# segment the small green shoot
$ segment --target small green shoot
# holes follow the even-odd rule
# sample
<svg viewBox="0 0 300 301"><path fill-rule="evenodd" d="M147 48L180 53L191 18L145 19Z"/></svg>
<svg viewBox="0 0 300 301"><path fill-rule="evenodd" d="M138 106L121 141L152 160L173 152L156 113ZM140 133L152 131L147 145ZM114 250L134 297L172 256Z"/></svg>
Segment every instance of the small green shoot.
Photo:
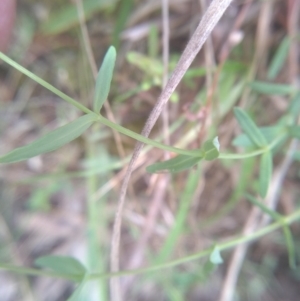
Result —
<svg viewBox="0 0 300 301"><path fill-rule="evenodd" d="M267 142L265 138L259 129L255 124L253 121L245 111L240 108L236 107L234 109L234 113L237 120L239 124L245 133L254 144L259 148L261 148L267 146Z"/></svg>
<svg viewBox="0 0 300 301"><path fill-rule="evenodd" d="M223 260L221 256L219 248L216 246L215 246L211 254L210 255L209 259L211 263L215 264L213 265L218 265L223 263Z"/></svg>
<svg viewBox="0 0 300 301"><path fill-rule="evenodd" d="M105 56L102 64L99 71L96 82L95 93L93 107L93 109L95 113L99 113L102 107L108 96L110 89L111 82L114 68L116 59L116 49L112 46L111 45Z"/></svg>
<svg viewBox="0 0 300 301"><path fill-rule="evenodd" d="M218 137L215 137L214 139L206 141L203 145L203 147L202 149L204 153L204 159L208 161L211 161L217 158L218 158L219 154L220 145L218 139Z"/></svg>
<svg viewBox="0 0 300 301"><path fill-rule="evenodd" d="M271 151L267 151L261 156L260 167L259 186L259 192L262 198L265 198L267 194L269 186L270 181L272 176L272 170L273 166L272 159L272 153Z"/></svg>

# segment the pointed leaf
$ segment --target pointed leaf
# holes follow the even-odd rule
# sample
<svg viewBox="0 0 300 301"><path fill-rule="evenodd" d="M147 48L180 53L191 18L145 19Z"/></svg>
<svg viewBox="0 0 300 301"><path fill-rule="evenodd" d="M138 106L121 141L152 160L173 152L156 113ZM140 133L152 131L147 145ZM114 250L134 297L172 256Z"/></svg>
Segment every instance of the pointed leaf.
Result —
<svg viewBox="0 0 300 301"><path fill-rule="evenodd" d="M284 38L277 50L271 62L270 67L268 71L267 77L271 80L275 78L278 74L282 67L286 59L290 45L290 38L286 37L287 38Z"/></svg>
<svg viewBox="0 0 300 301"><path fill-rule="evenodd" d="M210 255L210 262L214 264L214 265L218 265L223 263L223 260L220 254L220 251L218 247L216 246L215 246L211 254Z"/></svg>
<svg viewBox="0 0 300 301"><path fill-rule="evenodd" d="M0 163L9 163L16 162L28 159L35 156L55 150L59 148L80 136L84 132L89 128L96 119L94 114L87 114L47 134L27 145L13 150L0 158Z"/></svg>
<svg viewBox="0 0 300 301"><path fill-rule="evenodd" d="M289 113L290 114L296 119L297 119L300 112L300 92L298 92L294 97L291 102L288 109Z"/></svg>
<svg viewBox="0 0 300 301"><path fill-rule="evenodd" d="M265 138L259 129L255 124L253 121L245 111L240 108L236 107L234 109L234 113L237 120L240 126L246 134L256 146L260 148L266 146L267 142Z"/></svg>
<svg viewBox="0 0 300 301"><path fill-rule="evenodd" d="M288 132L291 137L295 138L300 139L300 126L292 126L288 128L290 129L289 130Z"/></svg>
<svg viewBox="0 0 300 301"><path fill-rule="evenodd" d="M110 89L110 87L114 69L116 57L116 49L112 46L111 45L105 56L102 64L99 71L96 82L93 109L95 113L99 113L102 107L108 96Z"/></svg>
<svg viewBox="0 0 300 301"><path fill-rule="evenodd" d="M146 170L150 173L165 172L165 171L173 173L179 172L188 169L192 167L200 161L203 157L195 157L184 155L179 155L167 161L156 163L147 167Z"/></svg>
<svg viewBox="0 0 300 301"><path fill-rule="evenodd" d="M212 140L209 140L204 143L203 147L204 155L204 159L210 161L215 159L218 158L219 154L219 150L220 146L218 139L218 137L216 137Z"/></svg>
<svg viewBox="0 0 300 301"><path fill-rule="evenodd" d="M87 280L85 278L87 278L86 276L81 282L76 288L71 295L66 301L81 301L86 300L83 298L84 293L84 289L87 285Z"/></svg>
<svg viewBox="0 0 300 301"><path fill-rule="evenodd" d="M268 143L270 143L280 135L282 135L282 133L286 131L286 125L276 125L272 126L264 127L259 127L259 129L265 138ZM249 138L246 134L241 134L234 138L232 145L236 146L247 147L255 147L255 145Z"/></svg>
<svg viewBox="0 0 300 301"><path fill-rule="evenodd" d="M261 156L260 167L259 186L259 192L262 198L265 198L267 194L271 177L272 175L272 155L271 151L267 151Z"/></svg>
<svg viewBox="0 0 300 301"><path fill-rule="evenodd" d="M253 82L249 84L252 89L253 90L257 92L262 94L275 95L290 95L296 92L296 90L293 86L284 84L277 84L265 82L253 81L255 82Z"/></svg>
<svg viewBox="0 0 300 301"><path fill-rule="evenodd" d="M78 16L76 5L71 2L67 2L63 4L65 5L60 5L59 8L52 11L50 13L46 20L42 24L41 29L44 34L57 35L68 30L76 25L80 22ZM89 20L91 16L100 11L107 9L111 7L115 7L116 0L102 0L98 1L92 0L86 0L82 1L85 19L85 20Z"/></svg>
<svg viewBox="0 0 300 301"><path fill-rule="evenodd" d="M286 245L288 250L289 264L291 268L295 268L296 266L295 251L295 247L292 234L288 224L286 224L285 219L282 215L275 211L270 209L262 202L258 200L252 196L248 194L246 194L246 198L252 203L256 206L260 208L263 212L267 214L272 218L277 221L280 221L282 224L283 231L286 241Z"/></svg>
<svg viewBox="0 0 300 301"><path fill-rule="evenodd" d="M57 273L76 276L76 277L81 276L83 277L86 273L86 268L76 259L72 257L66 256L55 256L49 255L51 256L45 256L38 258L34 263L40 267L49 269Z"/></svg>

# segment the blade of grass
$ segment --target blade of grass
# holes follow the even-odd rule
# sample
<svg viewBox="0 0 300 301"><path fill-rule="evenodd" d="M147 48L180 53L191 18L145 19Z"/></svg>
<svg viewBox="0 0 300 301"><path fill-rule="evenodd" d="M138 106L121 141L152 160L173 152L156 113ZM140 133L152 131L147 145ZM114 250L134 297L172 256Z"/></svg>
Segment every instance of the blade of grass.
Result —
<svg viewBox="0 0 300 301"><path fill-rule="evenodd" d="M261 197L264 198L266 197L268 191L269 185L272 175L272 170L273 166L272 159L272 152L270 151L268 151L261 155L260 167L259 186L259 192Z"/></svg>
<svg viewBox="0 0 300 301"><path fill-rule="evenodd" d="M285 61L288 54L289 49L290 45L290 41L289 37L285 37L278 48L271 62L268 72L267 77L269 80L273 80L277 76L281 69Z"/></svg>
<svg viewBox="0 0 300 301"><path fill-rule="evenodd" d="M193 199L193 196L197 188L202 171L199 166L195 172L191 171L188 176L184 190L179 199L179 206L174 223L174 224L165 241L164 244L154 262L157 264L166 261L170 256L175 248L176 242L184 230L184 224L186 220L191 203Z"/></svg>

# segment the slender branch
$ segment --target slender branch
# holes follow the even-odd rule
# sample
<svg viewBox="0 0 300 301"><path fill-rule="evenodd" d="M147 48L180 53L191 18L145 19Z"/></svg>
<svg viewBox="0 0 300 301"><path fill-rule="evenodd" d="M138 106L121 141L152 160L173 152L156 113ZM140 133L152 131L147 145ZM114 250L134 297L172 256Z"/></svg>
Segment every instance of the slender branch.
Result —
<svg viewBox="0 0 300 301"><path fill-rule="evenodd" d="M1 52L0 53L0 59L1 59L30 78L61 98L68 102L77 108L85 113L90 114L88 113L93 113L92 111L69 96L59 90L39 77L20 65Z"/></svg>
<svg viewBox="0 0 300 301"><path fill-rule="evenodd" d="M155 271L160 271L163 269L169 268L208 256L211 252L212 248L208 248L201 251L191 255L185 257L170 261L144 268L131 270L124 270L119 272L107 273L93 273L86 276L90 280L102 278L106 278L117 277L121 276L142 274L149 273ZM298 210L293 213L285 217L281 220L277 221L254 232L231 239L222 243L218 244L218 248L220 251L224 251L245 243L253 241L258 239L278 229L282 228L283 224L287 226L292 224L300 219L300 210ZM0 270L5 270L22 274L30 275L35 276L42 276L54 278L66 279L76 281L78 280L77 277L72 277L72 275L66 275L45 270L36 269L16 266L9 264L0 263Z"/></svg>
<svg viewBox="0 0 300 301"><path fill-rule="evenodd" d="M206 40L232 0L213 0L202 19L195 32L188 43L175 69L148 118L142 132L143 136L148 137L155 123L161 112L163 107L167 102L189 67ZM122 184L115 219L112 237L111 256L110 260L111 262L111 271L116 273L119 269L119 255L120 233L122 221L122 216L126 193L130 178L134 168L135 163L141 151L143 144L141 143L137 143ZM111 282L111 291L119 290L119 280Z"/></svg>

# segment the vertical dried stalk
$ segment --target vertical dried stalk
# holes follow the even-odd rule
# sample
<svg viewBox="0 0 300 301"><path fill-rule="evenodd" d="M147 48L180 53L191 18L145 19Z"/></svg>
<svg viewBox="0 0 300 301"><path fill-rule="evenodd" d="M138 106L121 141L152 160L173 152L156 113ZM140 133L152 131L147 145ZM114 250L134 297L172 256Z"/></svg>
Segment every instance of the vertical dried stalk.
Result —
<svg viewBox="0 0 300 301"><path fill-rule="evenodd" d="M213 0L202 19L196 30L185 49L177 65L166 86L159 97L157 102L149 116L142 132L145 137L148 137L164 106L167 102L184 75L185 73L200 50L215 26L222 16L232 0ZM119 269L119 255L120 233L122 220L122 216L126 193L130 177L134 167L134 165L141 151L143 144L138 142L136 145L123 182L122 185L116 213L112 237L111 262L111 271L116 273ZM112 278L110 283L111 291L111 299L114 301L118 301L122 300L121 295L119 282L118 278Z"/></svg>

